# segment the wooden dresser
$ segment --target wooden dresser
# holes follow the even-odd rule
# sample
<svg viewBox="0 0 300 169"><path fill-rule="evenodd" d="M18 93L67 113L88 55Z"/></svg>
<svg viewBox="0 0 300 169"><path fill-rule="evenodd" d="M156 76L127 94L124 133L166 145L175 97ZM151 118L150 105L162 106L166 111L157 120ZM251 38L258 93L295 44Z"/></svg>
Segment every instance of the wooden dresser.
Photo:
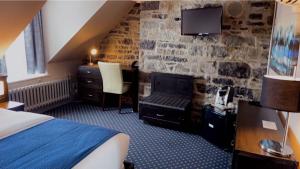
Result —
<svg viewBox="0 0 300 169"><path fill-rule="evenodd" d="M101 76L100 71L97 65L93 66L83 65L84 66L80 66L78 70L78 76L79 94L80 98L86 101L91 102L99 103L99 105L102 101L102 80Z"/></svg>
<svg viewBox="0 0 300 169"><path fill-rule="evenodd" d="M263 139L271 139L281 141L283 136L283 127L281 123L280 119L277 113L273 110L249 104L249 103L244 101L240 101L238 107L237 122L236 133L235 146L234 150L232 168L235 169L297 169L299 164L298 163L293 156L289 158L282 158L271 155L261 150L259 145L259 141ZM262 120L271 121L276 123L278 130L272 130L263 128L262 124Z"/></svg>

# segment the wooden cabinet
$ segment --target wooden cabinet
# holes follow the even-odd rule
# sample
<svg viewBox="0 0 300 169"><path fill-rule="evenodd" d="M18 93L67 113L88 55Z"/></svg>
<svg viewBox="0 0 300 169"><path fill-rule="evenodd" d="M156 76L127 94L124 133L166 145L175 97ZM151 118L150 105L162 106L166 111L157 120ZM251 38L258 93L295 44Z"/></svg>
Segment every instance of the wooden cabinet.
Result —
<svg viewBox="0 0 300 169"><path fill-rule="evenodd" d="M235 145L232 167L234 169L297 169L299 164L298 163L293 156L289 158L283 158L271 155L265 152L261 149L259 145L259 141L266 138L276 140L281 140L283 136L283 128L280 120L278 115L274 110L261 107L249 104L248 102L240 101L238 106L237 123ZM270 121L275 122L278 130L274 130L266 129L262 127L262 120Z"/></svg>
<svg viewBox="0 0 300 169"><path fill-rule="evenodd" d="M79 91L79 95L81 99L90 102L101 103L102 95L102 80L101 76L100 71L97 65L93 66L89 66L85 65L84 66L80 66L78 70L78 79Z"/></svg>

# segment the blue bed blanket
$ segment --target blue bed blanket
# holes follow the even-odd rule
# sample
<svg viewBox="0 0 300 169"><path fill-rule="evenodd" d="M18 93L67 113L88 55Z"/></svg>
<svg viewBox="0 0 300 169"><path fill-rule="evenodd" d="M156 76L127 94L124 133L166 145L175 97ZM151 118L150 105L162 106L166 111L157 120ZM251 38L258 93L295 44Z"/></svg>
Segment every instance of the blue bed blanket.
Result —
<svg viewBox="0 0 300 169"><path fill-rule="evenodd" d="M74 166L99 146L118 133L117 131L94 126L86 125L64 120L54 119L41 124L8 137L0 140L0 169L53 169L66 169L71 168Z"/></svg>

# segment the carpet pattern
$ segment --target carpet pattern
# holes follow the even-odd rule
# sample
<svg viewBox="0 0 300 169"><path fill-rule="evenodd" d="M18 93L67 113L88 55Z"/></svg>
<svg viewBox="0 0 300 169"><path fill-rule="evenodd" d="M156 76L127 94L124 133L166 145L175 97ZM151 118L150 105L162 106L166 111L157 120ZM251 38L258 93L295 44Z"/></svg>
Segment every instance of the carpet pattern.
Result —
<svg viewBox="0 0 300 169"><path fill-rule="evenodd" d="M219 149L205 140L200 136L173 130L158 127L142 123L144 122L138 119L138 113L119 114L117 110L112 109L103 112L101 108L96 106L82 103L71 103L46 112L46 113L55 117L74 121L87 124L96 125L121 131L129 135L131 139L130 142L129 152L127 160L134 163L136 169L229 169L231 161L231 154ZM122 109L123 112L131 110L129 109Z"/></svg>

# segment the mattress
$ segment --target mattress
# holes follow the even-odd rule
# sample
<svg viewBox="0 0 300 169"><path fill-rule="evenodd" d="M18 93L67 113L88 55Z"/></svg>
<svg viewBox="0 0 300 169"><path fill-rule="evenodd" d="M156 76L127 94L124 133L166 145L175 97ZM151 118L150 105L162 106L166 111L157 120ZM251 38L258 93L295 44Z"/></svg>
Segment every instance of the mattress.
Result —
<svg viewBox="0 0 300 169"><path fill-rule="evenodd" d="M119 133L113 137L108 140L97 148L91 153L73 167L75 169L95 169L93 168L118 169L123 168L123 162L127 155L129 143L129 136L123 133ZM52 119L54 117L34 113L24 112L18 112L2 109L0 109L0 139L2 139L19 132Z"/></svg>

